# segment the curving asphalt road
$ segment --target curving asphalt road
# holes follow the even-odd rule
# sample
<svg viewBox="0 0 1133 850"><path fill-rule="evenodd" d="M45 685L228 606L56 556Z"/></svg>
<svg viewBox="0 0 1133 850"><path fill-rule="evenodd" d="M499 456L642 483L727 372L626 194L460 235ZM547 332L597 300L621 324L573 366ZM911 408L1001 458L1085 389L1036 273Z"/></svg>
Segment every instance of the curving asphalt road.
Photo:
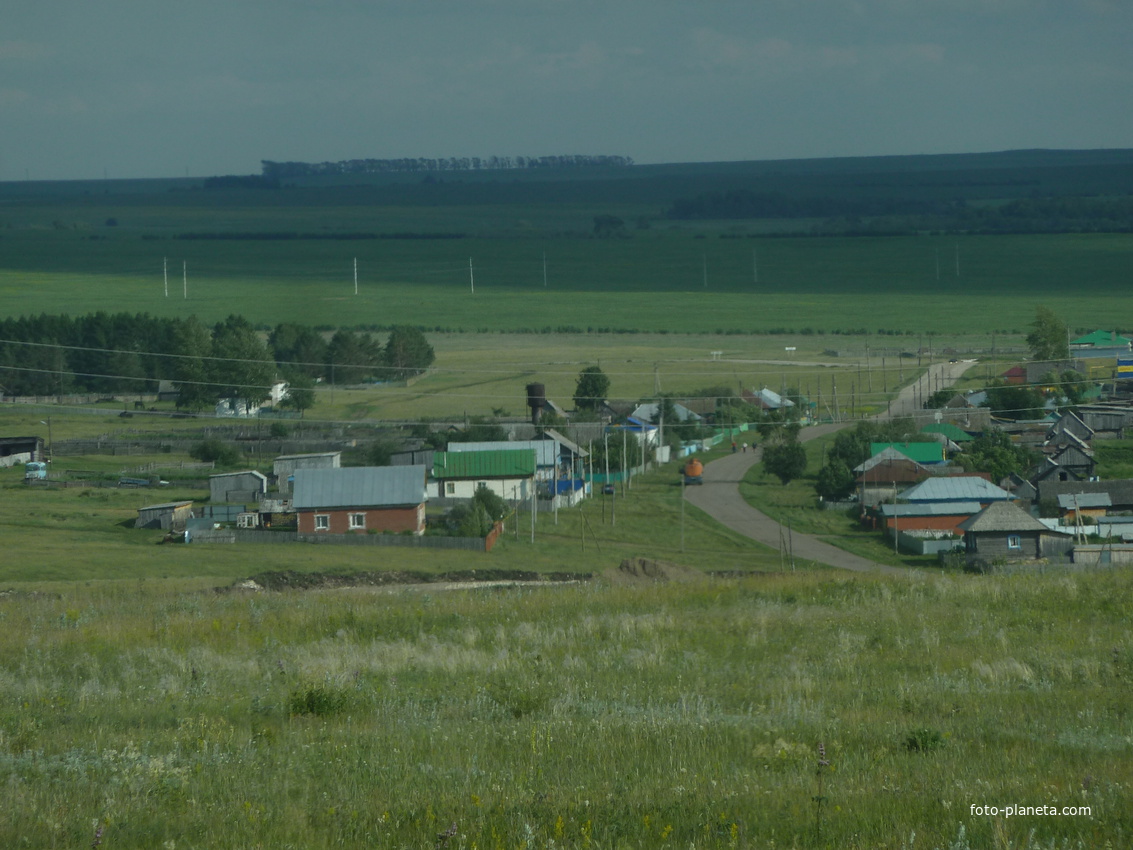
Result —
<svg viewBox="0 0 1133 850"><path fill-rule="evenodd" d="M685 498L691 504L699 508L730 529L776 549L788 542L788 532L778 523L746 503L739 492L739 484L750 467L761 459L761 450L731 454L705 465L703 477L704 485L685 487ZM814 535L792 532L789 538L795 560L810 561L852 571L907 575L907 570L877 563L850 553L824 542ZM908 415L917 409L916 396L931 386L951 386L975 361L933 365L917 383L903 389L880 418ZM841 430L847 424L831 424L803 428L799 439L804 442Z"/></svg>

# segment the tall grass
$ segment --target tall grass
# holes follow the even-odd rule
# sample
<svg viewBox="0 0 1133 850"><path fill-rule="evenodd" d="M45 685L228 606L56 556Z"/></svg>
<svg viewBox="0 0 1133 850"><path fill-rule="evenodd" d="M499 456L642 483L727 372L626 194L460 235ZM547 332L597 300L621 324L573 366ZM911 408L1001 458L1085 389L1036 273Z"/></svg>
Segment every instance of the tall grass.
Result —
<svg viewBox="0 0 1133 850"><path fill-rule="evenodd" d="M6 597L0 602L0 776L8 797L0 821L4 846L69 847L86 845L100 823L106 847L429 847L455 822L447 847L971 847L1125 846L1133 829L1129 723L1133 654L1123 601L1133 590L1128 573L1097 573L990 577L952 576L902 582L812 574L676 585L607 586L391 594L352 590L274 594L175 593L109 585ZM1001 819L971 816L970 805L1090 805L1092 816ZM815 767L818 742L825 744L821 841L815 837ZM935 745L911 748L913 736Z"/></svg>

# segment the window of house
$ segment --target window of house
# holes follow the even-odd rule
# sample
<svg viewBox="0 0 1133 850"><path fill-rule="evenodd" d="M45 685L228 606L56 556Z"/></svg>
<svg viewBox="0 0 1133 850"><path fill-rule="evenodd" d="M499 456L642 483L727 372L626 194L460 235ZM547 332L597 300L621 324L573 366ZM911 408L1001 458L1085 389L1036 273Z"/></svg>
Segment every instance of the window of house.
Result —
<svg viewBox="0 0 1133 850"><path fill-rule="evenodd" d="M455 495L456 489L455 482L449 481L445 483L445 492L446 496L450 496Z"/></svg>
<svg viewBox="0 0 1133 850"><path fill-rule="evenodd" d="M365 520L366 518L364 513L351 513L348 518L349 528L352 529L364 529L366 525Z"/></svg>
<svg viewBox="0 0 1133 850"><path fill-rule="evenodd" d="M320 515L316 514L314 518L315 531L324 531L329 530L329 522L330 518L329 515Z"/></svg>
<svg viewBox="0 0 1133 850"><path fill-rule="evenodd" d="M1007 545L1009 550L1018 550L1022 549L1022 541L1020 535L1009 535L1007 539Z"/></svg>

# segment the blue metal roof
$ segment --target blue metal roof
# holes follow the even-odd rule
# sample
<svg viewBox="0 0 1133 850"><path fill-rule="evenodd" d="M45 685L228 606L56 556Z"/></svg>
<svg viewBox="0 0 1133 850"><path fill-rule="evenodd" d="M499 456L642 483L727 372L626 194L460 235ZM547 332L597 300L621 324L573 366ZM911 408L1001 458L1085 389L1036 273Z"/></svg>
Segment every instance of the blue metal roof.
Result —
<svg viewBox="0 0 1133 850"><path fill-rule="evenodd" d="M423 465L389 467L361 467L296 470L294 474L294 490L293 505L296 510L328 508L365 507L384 507L418 505L426 501L426 469Z"/></svg>
<svg viewBox="0 0 1133 850"><path fill-rule="evenodd" d="M981 511L981 504L977 501L958 501L956 502L942 502L899 504L880 504L879 508L882 514L887 517L928 516L944 516L973 515Z"/></svg>
<svg viewBox="0 0 1133 850"><path fill-rule="evenodd" d="M981 478L972 476L956 476L954 477L936 477L930 478L901 493L899 498L909 502L977 501L984 503L991 501L1012 500L1012 494Z"/></svg>

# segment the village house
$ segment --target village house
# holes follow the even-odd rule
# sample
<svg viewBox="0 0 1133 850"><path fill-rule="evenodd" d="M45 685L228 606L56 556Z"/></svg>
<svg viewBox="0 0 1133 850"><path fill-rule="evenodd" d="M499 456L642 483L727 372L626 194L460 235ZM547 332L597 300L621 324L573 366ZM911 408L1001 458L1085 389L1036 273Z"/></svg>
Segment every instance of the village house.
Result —
<svg viewBox="0 0 1133 850"><path fill-rule="evenodd" d="M959 526L963 532L966 556L970 563L1039 559L1066 552L1072 545L1071 537L1052 530L1013 503L1001 501L991 504Z"/></svg>
<svg viewBox="0 0 1133 850"><path fill-rule="evenodd" d="M983 506L999 501L1012 501L1012 494L993 484L984 477L966 475L962 476L936 477L930 478L897 495L901 501L919 503L957 503L976 502Z"/></svg>
<svg viewBox="0 0 1133 850"><path fill-rule="evenodd" d="M423 534L426 522L426 468L422 466L368 467L299 469L294 472L294 493L292 506L297 515L299 534L329 533L335 534L383 532Z"/></svg>
<svg viewBox="0 0 1133 850"><path fill-rule="evenodd" d="M434 497L442 499L471 499L479 487L483 486L509 502L526 501L534 493L536 465L536 451L529 449L456 452L435 452L430 491Z"/></svg>

